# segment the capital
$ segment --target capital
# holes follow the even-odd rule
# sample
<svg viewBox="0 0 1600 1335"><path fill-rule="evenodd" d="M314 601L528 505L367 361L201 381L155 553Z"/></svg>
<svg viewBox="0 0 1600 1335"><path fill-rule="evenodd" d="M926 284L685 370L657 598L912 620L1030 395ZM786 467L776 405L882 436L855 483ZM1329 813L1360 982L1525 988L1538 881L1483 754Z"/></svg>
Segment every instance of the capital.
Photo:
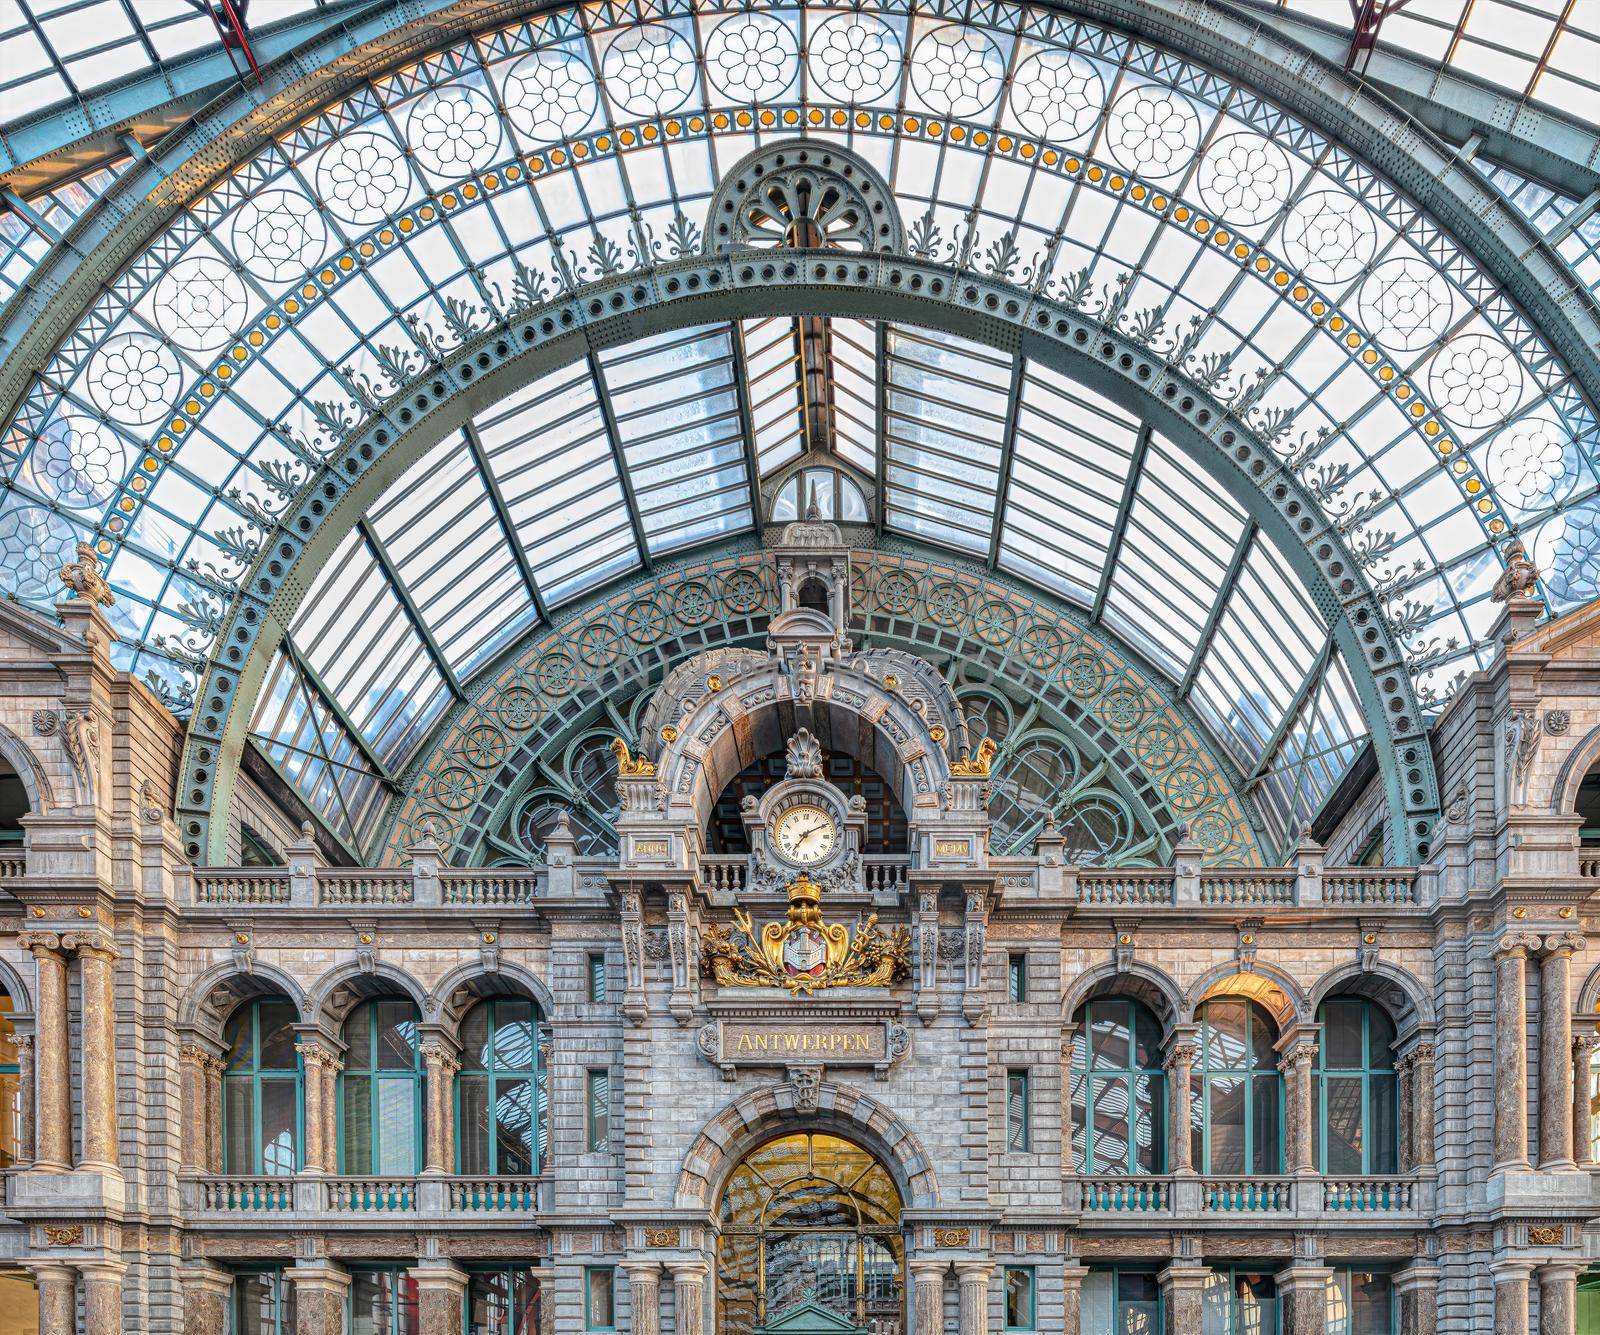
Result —
<svg viewBox="0 0 1600 1335"><path fill-rule="evenodd" d="M1501 937L1494 947L1493 958L1497 963L1506 959L1525 959L1531 953L1537 952L1540 947L1540 938L1530 933L1522 932L1514 932Z"/></svg>
<svg viewBox="0 0 1600 1335"><path fill-rule="evenodd" d="M49 955L59 955L62 951L62 939L59 933L36 931L21 933L17 939L19 946L38 957Z"/></svg>
<svg viewBox="0 0 1600 1335"><path fill-rule="evenodd" d="M1545 957L1570 957L1572 954L1583 950L1585 946L1585 937L1581 932L1569 931L1547 935L1543 941L1543 949Z"/></svg>
<svg viewBox="0 0 1600 1335"><path fill-rule="evenodd" d="M461 1069L461 1061L455 1054L442 1044L436 1042L424 1043L420 1048L420 1053L425 1063L440 1068L444 1073L453 1074Z"/></svg>
<svg viewBox="0 0 1600 1335"><path fill-rule="evenodd" d="M1175 1041L1169 1044L1163 1059L1163 1068L1169 1072L1179 1066L1192 1067L1198 1053L1198 1046L1195 1042L1186 1039Z"/></svg>
<svg viewBox="0 0 1600 1335"><path fill-rule="evenodd" d="M1286 1074L1297 1068L1306 1068L1313 1064L1317 1056L1318 1046L1314 1039L1298 1039L1282 1052L1277 1069Z"/></svg>

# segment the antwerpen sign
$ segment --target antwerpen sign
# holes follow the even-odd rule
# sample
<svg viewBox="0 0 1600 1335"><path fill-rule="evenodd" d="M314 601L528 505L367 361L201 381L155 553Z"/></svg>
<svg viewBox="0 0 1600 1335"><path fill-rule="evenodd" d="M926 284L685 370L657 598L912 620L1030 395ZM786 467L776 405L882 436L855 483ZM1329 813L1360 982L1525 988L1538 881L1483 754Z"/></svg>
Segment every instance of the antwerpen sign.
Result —
<svg viewBox="0 0 1600 1335"><path fill-rule="evenodd" d="M704 1025L697 1038L702 1054L729 1073L736 1067L782 1067L808 1065L872 1067L883 1073L909 1049L909 1031L895 1021L855 1021L797 1017L793 1020L723 1020Z"/></svg>

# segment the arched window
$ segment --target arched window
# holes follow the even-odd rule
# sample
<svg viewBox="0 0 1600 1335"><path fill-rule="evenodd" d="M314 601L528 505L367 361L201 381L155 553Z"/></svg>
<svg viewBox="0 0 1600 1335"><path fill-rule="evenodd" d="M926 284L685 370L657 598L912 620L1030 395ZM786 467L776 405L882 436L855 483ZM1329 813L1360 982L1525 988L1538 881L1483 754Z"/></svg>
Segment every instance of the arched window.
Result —
<svg viewBox="0 0 1600 1335"><path fill-rule="evenodd" d="M1160 1055L1160 1024L1145 1006L1129 998L1113 997L1087 1003L1076 1011L1071 1063L1071 1128L1074 1171L1080 1174L1151 1174L1165 1172L1165 1082Z"/></svg>
<svg viewBox="0 0 1600 1335"><path fill-rule="evenodd" d="M341 1129L340 1172L353 1175L408 1175L420 1172L423 1140L423 1106L417 1006L407 997L384 997L363 1003L351 1013L345 1024L346 1059L340 1082L339 1116Z"/></svg>
<svg viewBox="0 0 1600 1335"><path fill-rule="evenodd" d="M1197 1011L1200 1045L1191 1083L1191 1144L1194 1165L1203 1173L1222 1175L1274 1175L1282 1172L1282 1084L1273 1047L1278 1033L1269 1015L1257 1003L1235 998L1221 998L1204 1003Z"/></svg>
<svg viewBox="0 0 1600 1335"><path fill-rule="evenodd" d="M545 1076L539 1053L539 1012L531 1000L505 997L483 1001L468 1014L462 1026L462 1068L456 1078L457 1172L466 1175L525 1176L539 1174L547 1146Z"/></svg>
<svg viewBox="0 0 1600 1335"><path fill-rule="evenodd" d="M1342 996L1326 999L1317 1010L1321 1027L1317 1063L1317 1156L1321 1171L1330 1174L1391 1174L1398 1171L1397 1085L1394 1067L1395 1026L1383 1008L1359 996Z"/></svg>
<svg viewBox="0 0 1600 1335"><path fill-rule="evenodd" d="M280 996L252 1000L235 1011L225 1027L227 1062L223 1077L223 1122L224 1172L241 1175L293 1175L300 1167L303 1138L302 1068L296 1048L297 1010L288 999Z"/></svg>

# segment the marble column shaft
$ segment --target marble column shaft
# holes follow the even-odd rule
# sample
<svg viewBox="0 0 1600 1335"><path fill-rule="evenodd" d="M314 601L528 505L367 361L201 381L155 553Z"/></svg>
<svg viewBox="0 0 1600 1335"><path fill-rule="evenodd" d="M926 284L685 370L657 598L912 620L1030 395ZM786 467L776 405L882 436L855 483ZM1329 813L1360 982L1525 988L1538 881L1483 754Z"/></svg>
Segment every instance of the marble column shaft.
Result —
<svg viewBox="0 0 1600 1335"><path fill-rule="evenodd" d="M13 1040L18 1059L18 1087L20 1106L16 1131L18 1167L25 1167L31 1164L35 1154L34 1119L35 1084L34 1039L32 1034L17 1034Z"/></svg>
<svg viewBox="0 0 1600 1335"><path fill-rule="evenodd" d="M31 1266L38 1292L38 1322L40 1335L76 1335L76 1274L70 1266L58 1264Z"/></svg>
<svg viewBox="0 0 1600 1335"><path fill-rule="evenodd" d="M202 1112L204 1171L211 1173L224 1172L225 1162L222 1105L222 1075L226 1064L218 1057L204 1052L199 1063L200 1079L200 1100Z"/></svg>
<svg viewBox="0 0 1600 1335"><path fill-rule="evenodd" d="M198 1173L207 1171L210 1158L207 1136L206 1066L207 1056L203 1049L192 1043L183 1045L180 1052L184 1121L184 1133L180 1138L180 1163L184 1170Z"/></svg>
<svg viewBox="0 0 1600 1335"><path fill-rule="evenodd" d="M37 938L49 935L39 933L28 945L34 955L37 967L35 1118L35 1170L66 1171L72 1167L71 1059L67 993L67 960L57 947Z"/></svg>
<svg viewBox="0 0 1600 1335"><path fill-rule="evenodd" d="M963 1335L987 1335L990 1279L994 1265L989 1262L957 1262L956 1268L959 1285L959 1328Z"/></svg>
<svg viewBox="0 0 1600 1335"><path fill-rule="evenodd" d="M427 1264L409 1269L408 1274L418 1287L418 1335L462 1335L462 1301L468 1280L464 1270L449 1264Z"/></svg>
<svg viewBox="0 0 1600 1335"><path fill-rule="evenodd" d="M1328 1285L1333 1273L1330 1269L1319 1265L1296 1264L1276 1275L1276 1287L1280 1300L1281 1317L1279 1329L1281 1335L1326 1335L1327 1325Z"/></svg>
<svg viewBox="0 0 1600 1335"><path fill-rule="evenodd" d="M1285 1155L1287 1171L1292 1174L1314 1174L1316 1170L1314 1151L1314 1088L1313 1071L1317 1050L1316 1041L1298 1037L1290 1042L1279 1061L1279 1068L1284 1078L1285 1114Z"/></svg>
<svg viewBox="0 0 1600 1335"><path fill-rule="evenodd" d="M1527 1020L1526 1011L1526 959L1529 950L1537 947L1538 938L1525 934L1514 934L1502 940L1495 953L1495 975L1494 1168L1528 1170L1526 1059Z"/></svg>
<svg viewBox="0 0 1600 1335"><path fill-rule="evenodd" d="M453 1079L461 1064L453 1055L437 1043L427 1043L422 1048L426 1077L425 1173L452 1174L455 1164L453 1101Z"/></svg>
<svg viewBox="0 0 1600 1335"><path fill-rule="evenodd" d="M295 1335L344 1335L346 1294L350 1281L348 1272L330 1263L316 1263L311 1265L297 1264L287 1269L286 1273L295 1287L296 1323Z"/></svg>
<svg viewBox="0 0 1600 1335"><path fill-rule="evenodd" d="M184 1300L184 1314L183 1335L228 1335L228 1305L233 1277L231 1271L197 1261L186 1261L180 1273Z"/></svg>
<svg viewBox="0 0 1600 1335"><path fill-rule="evenodd" d="M1399 1296L1400 1316L1400 1335L1437 1335L1437 1295L1439 1272L1437 1268L1426 1264L1419 1264L1395 1273L1394 1284Z"/></svg>
<svg viewBox="0 0 1600 1335"><path fill-rule="evenodd" d="M1533 1264L1525 1262L1510 1262L1490 1267L1494 1284L1494 1335L1530 1335L1529 1312L1529 1282Z"/></svg>
<svg viewBox="0 0 1600 1335"><path fill-rule="evenodd" d="M1210 1272L1207 1267L1197 1264L1172 1265L1159 1274L1166 1330L1170 1332L1200 1332L1203 1328L1203 1312L1202 1297L1205 1283Z"/></svg>
<svg viewBox="0 0 1600 1335"><path fill-rule="evenodd" d="M949 1263L941 1261L914 1261L910 1263L914 1289L914 1335L944 1335L944 1285Z"/></svg>
<svg viewBox="0 0 1600 1335"><path fill-rule="evenodd" d="M1433 1044L1422 1043L1413 1049L1410 1076L1410 1099L1411 1111L1410 1130L1411 1168L1415 1171L1431 1171L1435 1164L1434 1105L1435 1058Z"/></svg>
<svg viewBox="0 0 1600 1335"><path fill-rule="evenodd" d="M298 1042L295 1049L301 1060L302 1069L304 1138L302 1159L304 1170L310 1172L330 1172L326 1151L325 1120L323 1101L324 1088L320 1068L327 1055L321 1047L314 1043Z"/></svg>
<svg viewBox="0 0 1600 1335"><path fill-rule="evenodd" d="M82 1133L84 1166L119 1172L116 1066L117 1056L114 988L116 951L109 946L82 944L78 949L82 1006L82 1086L83 1102Z"/></svg>
<svg viewBox="0 0 1600 1335"><path fill-rule="evenodd" d="M662 1266L656 1261L624 1261L621 1266L627 1275L631 1299L632 1316L631 1335L659 1335L661 1320L661 1306L660 1291Z"/></svg>
<svg viewBox="0 0 1600 1335"><path fill-rule="evenodd" d="M1177 1039L1169 1045L1164 1063L1167 1079L1168 1124L1167 1131L1168 1172L1183 1173L1193 1171L1191 1131L1191 1073L1196 1054L1196 1045L1187 1039Z"/></svg>
<svg viewBox="0 0 1600 1335"><path fill-rule="evenodd" d="M122 1306L124 1266L119 1262L80 1263L79 1268L84 1283L84 1335L125 1335Z"/></svg>
<svg viewBox="0 0 1600 1335"><path fill-rule="evenodd" d="M1539 1066L1539 1168L1544 1169L1574 1169L1573 1130L1570 1114L1573 1080L1570 988L1573 951L1581 948L1584 940L1579 933L1568 933L1548 938L1541 964L1541 1001Z"/></svg>
<svg viewBox="0 0 1600 1335"><path fill-rule="evenodd" d="M677 1335L704 1335L704 1286L708 1268L703 1262L671 1264L674 1286L674 1303L676 1330Z"/></svg>
<svg viewBox="0 0 1600 1335"><path fill-rule="evenodd" d="M1063 1314L1062 1329L1069 1335L1077 1335L1081 1325L1082 1284L1088 1272L1086 1267L1076 1261L1067 1261L1063 1268Z"/></svg>
<svg viewBox="0 0 1600 1335"><path fill-rule="evenodd" d="M1576 1335L1576 1286L1579 1270L1576 1265L1553 1265L1541 1267L1537 1273L1540 1297L1539 1335Z"/></svg>
<svg viewBox="0 0 1600 1335"><path fill-rule="evenodd" d="M1572 1110L1574 1159L1579 1167L1588 1168L1594 1164L1592 1112L1590 1085L1592 1064L1596 1046L1600 1044L1600 1038L1592 1033L1576 1036L1573 1045L1573 1091Z"/></svg>

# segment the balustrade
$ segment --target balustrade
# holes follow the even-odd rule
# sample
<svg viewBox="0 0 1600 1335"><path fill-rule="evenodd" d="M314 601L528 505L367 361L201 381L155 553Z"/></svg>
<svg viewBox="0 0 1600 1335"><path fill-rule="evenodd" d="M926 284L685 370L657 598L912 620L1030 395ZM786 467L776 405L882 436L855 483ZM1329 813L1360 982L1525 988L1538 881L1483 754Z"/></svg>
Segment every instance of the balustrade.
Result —
<svg viewBox="0 0 1600 1335"><path fill-rule="evenodd" d="M353 904L404 904L414 902L413 875L406 869L372 869L342 870L319 870L317 874L317 898L320 903L344 905Z"/></svg>
<svg viewBox="0 0 1600 1335"><path fill-rule="evenodd" d="M1330 904L1389 905L1409 905L1417 903L1416 871L1411 869L1361 868L1338 868L1325 870L1323 878L1323 900Z"/></svg>
<svg viewBox="0 0 1600 1335"><path fill-rule="evenodd" d="M1201 903L1212 905L1267 907L1293 904L1295 898L1296 876L1294 870L1242 870L1228 869L1202 871L1200 886Z"/></svg>
<svg viewBox="0 0 1600 1335"><path fill-rule="evenodd" d="M1417 1182L1408 1178L1382 1177L1363 1177L1357 1178L1323 1179L1323 1209L1329 1211L1379 1213L1408 1213L1417 1209Z"/></svg>
<svg viewBox="0 0 1600 1335"><path fill-rule="evenodd" d="M536 901L544 889L544 875L542 871L509 869L485 869L481 870L442 870L440 874L441 900L446 904L493 906L530 904Z"/></svg>
<svg viewBox="0 0 1600 1335"><path fill-rule="evenodd" d="M1135 870L1117 869L1111 870L1094 869L1082 871L1079 877L1080 900L1085 904L1126 905L1160 905L1174 903L1174 872L1168 869Z"/></svg>
<svg viewBox="0 0 1600 1335"><path fill-rule="evenodd" d="M294 1215L297 1220L337 1215L432 1217L442 1214L475 1216L529 1216L548 1206L546 1180L534 1177L339 1177L307 1174L299 1176L259 1176L185 1175L180 1193L185 1212L193 1219L240 1224L252 1216Z"/></svg>
<svg viewBox="0 0 1600 1335"><path fill-rule="evenodd" d="M1079 1210L1086 1213L1145 1213L1170 1210L1172 1204L1172 1180L1165 1177L1152 1178L1142 1177L1134 1178L1099 1177L1078 1179Z"/></svg>
<svg viewBox="0 0 1600 1335"><path fill-rule="evenodd" d="M1293 1209L1296 1180L1292 1178L1249 1177L1245 1178L1205 1178L1201 1185L1201 1207L1203 1212L1249 1213L1287 1212Z"/></svg>
<svg viewBox="0 0 1600 1335"><path fill-rule="evenodd" d="M271 869L257 871L233 869L197 870L194 874L194 901L199 904L289 904L291 895L290 877L287 870Z"/></svg>

